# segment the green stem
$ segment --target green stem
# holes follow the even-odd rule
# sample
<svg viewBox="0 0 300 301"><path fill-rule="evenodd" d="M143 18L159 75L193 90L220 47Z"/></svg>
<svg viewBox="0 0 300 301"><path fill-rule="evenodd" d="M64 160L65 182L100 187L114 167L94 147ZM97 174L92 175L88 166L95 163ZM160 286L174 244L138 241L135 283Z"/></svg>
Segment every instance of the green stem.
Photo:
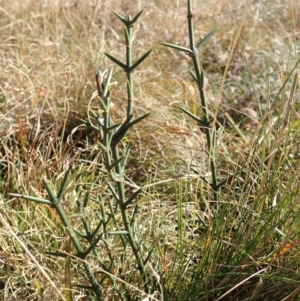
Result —
<svg viewBox="0 0 300 301"><path fill-rule="evenodd" d="M126 200L125 192L124 181L118 181L117 184L118 193L119 197L119 206L121 209L121 213L124 226L124 227L128 234L128 241L135 257L138 267L138 269L144 282L146 291L148 294L148 279L143 261L139 253L138 248L135 242L129 217L125 206ZM116 146L111 147L113 159L114 161L119 160L119 155L118 150ZM119 175L123 175L123 173L121 163L118 163L115 167L115 172Z"/></svg>
<svg viewBox="0 0 300 301"><path fill-rule="evenodd" d="M44 180L44 184L47 191L50 197L50 199L63 224L69 235L78 254L83 254L84 252L78 239L67 217L59 199L55 195L49 184ZM98 299L102 301L102 294L101 289L97 282L89 265L84 261L83 260L83 265L86 272L86 274L92 286L92 287L96 294ZM64 189L60 189L62 194Z"/></svg>
<svg viewBox="0 0 300 301"><path fill-rule="evenodd" d="M128 68L126 72L128 85L127 94L128 103L127 110L127 119L132 115L133 109L133 100L134 96L133 89L133 85L132 70L131 72L130 68L132 65L132 44L133 38L132 31L131 16L129 16L126 25L125 24L129 39L128 38L128 42L126 38L126 64L127 68Z"/></svg>
<svg viewBox="0 0 300 301"><path fill-rule="evenodd" d="M208 108L204 91L204 76L201 70L197 52L198 52L195 46L194 39L194 34L193 23L192 19L193 17L191 0L188 0L188 22L189 36L190 48L193 53L192 57L194 66L201 103L201 106L203 114L203 121L209 126L210 122L208 111ZM207 126L205 129L205 133L208 146L208 150L210 169L212 176L211 186L213 190L213 195L214 201L218 202L218 190L215 159L215 154L216 136L214 127Z"/></svg>

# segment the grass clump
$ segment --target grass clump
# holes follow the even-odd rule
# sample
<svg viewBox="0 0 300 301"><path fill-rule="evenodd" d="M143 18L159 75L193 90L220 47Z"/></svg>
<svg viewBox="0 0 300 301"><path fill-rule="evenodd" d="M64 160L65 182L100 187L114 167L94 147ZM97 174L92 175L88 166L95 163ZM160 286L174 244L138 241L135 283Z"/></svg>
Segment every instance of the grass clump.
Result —
<svg viewBox="0 0 300 301"><path fill-rule="evenodd" d="M1 213L1 259L0 292L2 300L203 300L298 300L300 293L299 288L298 157L298 63L296 39L290 38L289 49L278 34L271 42L278 47L272 56L265 46L270 40L259 38L274 29L261 26L260 18L267 22L277 15L276 5L266 13L258 4L246 10L238 0L234 12L220 0L212 7L206 2L200 10L187 0L187 27L185 4L178 3L174 10L166 10L162 3L146 4L138 1L137 6L145 6L143 19L141 10L122 2L114 7L121 13L110 14L111 4L105 3L100 6L73 2L58 6L53 3L38 7L30 14L25 1L22 7L3 7L6 23L1 28L6 37L3 53L7 68L3 74L13 70L2 88L1 100L2 108L0 191ZM287 31L298 22L294 14L294 8L278 4ZM103 65L93 81L100 57ZM168 48L156 45L158 33L161 41ZM226 15L235 17L225 23ZM41 33L32 40L32 32ZM293 25L287 22L292 15ZM219 32L210 29L220 27ZM282 56L276 56L280 48Z"/></svg>

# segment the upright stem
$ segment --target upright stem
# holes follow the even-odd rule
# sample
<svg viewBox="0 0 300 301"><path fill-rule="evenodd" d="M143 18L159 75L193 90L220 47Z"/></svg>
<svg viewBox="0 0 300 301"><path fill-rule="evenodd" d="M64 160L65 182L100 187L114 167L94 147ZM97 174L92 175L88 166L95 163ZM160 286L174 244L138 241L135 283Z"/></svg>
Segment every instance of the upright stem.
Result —
<svg viewBox="0 0 300 301"><path fill-rule="evenodd" d="M132 69L131 71L130 68L132 65L132 45L133 39L132 30L132 26L133 26L130 21L131 21L131 17L129 14L128 21L125 26L126 26L127 31L129 39L127 40L126 38L126 64L128 68L127 72L126 70L128 88L127 91L128 106L127 107L127 118L128 118L132 115L133 109L133 99L134 95L133 90Z"/></svg>
<svg viewBox="0 0 300 301"><path fill-rule="evenodd" d="M121 211L122 221L127 234L127 240L130 246L142 279L143 279L145 292L149 292L149 278L146 272L145 265L138 245L135 241L132 229L133 218L130 217L127 211L128 202L132 199L126 199L126 192L124 180L124 169L122 165L125 164L123 158L119 156L119 152L118 145L128 130L136 123L145 118L149 114L146 114L134 120L133 119L133 100L134 96L133 87L133 78L132 73L135 68L149 55L151 51L147 52L142 56L133 64L132 59L132 49L133 35L132 28L134 24L142 14L141 10L132 20L131 15L126 19L119 14L115 12L115 15L123 22L126 45L126 65L117 59L108 54L106 54L111 60L122 68L126 72L127 80L127 110L126 117L122 124L115 130L114 128L112 135L108 134L108 140L104 140L104 143L108 142L104 147L107 151L107 157L106 162L109 162L107 171L110 173L113 184L108 183L109 187L112 192ZM107 125L104 116L104 127ZM111 132L112 127L108 128Z"/></svg>
<svg viewBox="0 0 300 301"><path fill-rule="evenodd" d="M84 251L71 224L70 223L62 206L60 200L60 196L57 197L52 190L49 185L45 180L44 184L47 191L49 195L51 201L64 226L68 233L79 256L84 253ZM92 271L89 264L85 261L83 259L83 264L87 277L90 281L91 285L97 296L98 300L102 300L102 292L100 287L96 280ZM67 174L65 179L67 179L69 175L71 170L69 170ZM63 194L61 193L65 190L62 186L60 190L62 192L58 194Z"/></svg>
<svg viewBox="0 0 300 301"><path fill-rule="evenodd" d="M134 235L133 234L130 220L126 209L124 205L126 201L124 182L125 181L118 181L117 184L119 200L119 205L121 209L122 218L124 225L126 232L127 230L128 241L134 254L138 267L138 269L145 284L145 289L148 290L148 278L146 273L144 264L142 258L139 253L138 247L134 239ZM115 162L119 160L119 155L117 147L112 145L112 147L111 147L113 159ZM115 172L119 175L123 175L122 166L121 168L121 163L117 163L115 167Z"/></svg>
<svg viewBox="0 0 300 301"><path fill-rule="evenodd" d="M209 160L211 175L211 186L213 190L213 195L214 201L218 202L218 190L216 170L215 157L215 148L216 142L215 127L210 125L211 123L209 117L207 104L205 95L204 90L204 76L201 70L196 47L194 41L194 34L192 18L193 18L192 7L191 0L188 0L188 22L189 36L190 48L193 53L192 57L194 66L201 103L201 106L203 114L203 120L206 125L204 131L205 129L206 138L208 146L208 150Z"/></svg>

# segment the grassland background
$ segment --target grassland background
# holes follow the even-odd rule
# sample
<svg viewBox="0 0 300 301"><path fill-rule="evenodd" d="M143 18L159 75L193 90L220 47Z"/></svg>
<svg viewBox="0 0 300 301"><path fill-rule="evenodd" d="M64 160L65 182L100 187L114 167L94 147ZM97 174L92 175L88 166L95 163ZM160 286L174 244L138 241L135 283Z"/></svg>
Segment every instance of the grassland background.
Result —
<svg viewBox="0 0 300 301"><path fill-rule="evenodd" d="M85 114L88 104L96 108L94 74L113 65L102 53L107 52L123 60L125 53L122 25L112 13L113 9L124 16L134 15L144 8L144 13L134 30L135 38L133 51L136 58L151 48L152 54L134 74L135 92L135 115L151 112L150 117L134 128L124 141L133 147L127 173L130 185L149 186L141 198L141 214L139 218L138 239L144 242L156 240L158 250L153 260L153 268L163 271L164 277L176 278L178 237L178 204L203 215L205 220L208 213L199 205L200 191L208 192L195 176L189 177L190 165L202 172L206 171L205 141L198 128L175 107L181 105L196 114L200 113L196 89L188 73L191 63L188 57L159 45L161 41L188 46L186 1L12 1L0 0L0 117L1 160L0 183L0 211L2 216L0 258L2 269L0 273L0 299L5 300L53 300L58 297L36 266L41 265L60 290L64 286L62 261L47 257L43 252L64 247L66 236L55 214L44 206L16 199L9 193L18 193L40 197L47 197L41 181L44 176L54 182L60 180L70 159L74 158L78 171L86 174L98 164L91 160L89 169L74 148L65 143L57 146L57 134L66 123L70 132L79 124L73 114ZM206 93L212 116L234 110L234 120L239 120L246 108L254 111L256 122L280 125L280 114L289 95L291 80L288 81L279 98L276 98L287 77L299 58L299 1L278 0L268 1L211 0L207 1L194 1L193 8L196 37L203 38L211 29L220 28L208 42L199 55L206 78ZM257 266L266 251L261 245L270 245L273 253L289 243L298 241L299 223L296 215L298 203L298 123L297 92L293 112L282 148L288 159L277 162L260 199L256 199L256 189L262 188L261 181L265 171L261 166L278 139L275 125L265 137L264 151L253 155L257 159L252 166L253 174L249 172L249 183L240 185L238 191L227 190L222 197L225 204L233 200L246 210L256 210L255 202L274 203L275 195L288 203L285 211L276 217L276 225L280 224L285 235L275 239L271 231L259 241L257 254L252 254ZM230 126L220 134L217 155L221 179L238 170L252 150L252 142L259 134L259 127L250 122L238 131ZM290 300L297 300L299 293L292 294L300 284L298 266L299 252L296 246L287 258L273 260L272 267L282 278L295 279L288 290ZM113 91L114 120L122 120L125 112L126 86L125 74L116 66L113 79L119 83ZM284 300L281 294L284 284L270 275L275 287L268 286L271 300ZM194 240L199 241L199 234L193 234L196 226L186 227L184 243L189 253ZM37 262L30 260L10 230L24 243ZM65 200L72 214L74 206L71 190ZM106 300L118 300L108 287ZM85 300L84 292L78 292L75 300ZM173 279L166 282L170 288L177 282ZM169 293L169 300L183 297ZM139 281L132 278L132 285L139 287ZM194 214L186 217L193 222ZM92 152L94 147L89 144L88 149ZM268 300L264 297L250 300ZM268 115L273 104L276 108ZM93 180L98 180L101 176L95 175ZM79 277L74 267L74 277ZM201 300L195 296L193 300Z"/></svg>

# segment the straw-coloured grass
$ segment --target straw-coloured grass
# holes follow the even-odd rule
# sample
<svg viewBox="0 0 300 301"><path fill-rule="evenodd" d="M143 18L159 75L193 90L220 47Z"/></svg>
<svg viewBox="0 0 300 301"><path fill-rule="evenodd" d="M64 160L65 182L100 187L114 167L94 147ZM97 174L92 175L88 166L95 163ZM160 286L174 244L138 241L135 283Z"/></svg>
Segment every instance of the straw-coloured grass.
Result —
<svg viewBox="0 0 300 301"><path fill-rule="evenodd" d="M97 300L143 300L213 300L297 300L299 296L299 212L298 145L299 138L298 81L297 74L299 55L297 38L299 25L297 4L289 1L205 1L201 4L193 3L193 23L196 43L214 29L219 28L201 49L198 56L204 76L204 88L207 102L208 120L214 123L216 143L213 151L207 144L206 129L181 111L180 107L203 120L203 109L196 85L188 71L194 67L191 57L173 48L163 46L160 41L189 48L186 1L171 1L167 4L157 1L27 1L0 3L0 30L2 41L0 56L0 216L1 229L0 234L0 300L88 300L96 296ZM143 13L132 29L134 39L132 49L133 63L148 51L153 51L134 71L131 78L110 60L104 52L124 62L128 50L125 46L123 25L111 11L133 17L143 9ZM129 129L121 141L111 148L105 137L110 137L100 125L105 112L99 101L99 95L110 104L109 118L112 124L129 122L148 113L152 113ZM95 72L113 67L110 98L96 89ZM101 221L99 241L88 255L80 253L73 238L84 248L94 243L98 236L85 237L77 234L88 233L86 224L94 230ZM214 155L218 187L217 198L211 186L211 159ZM128 113L128 81L133 85L133 120ZM130 151L126 163L122 158L129 146ZM67 216L70 227L63 222L62 212ZM90 125L97 125L102 130L96 131ZM87 286L98 287L93 292ZM103 151L107 145L111 152Z"/></svg>

